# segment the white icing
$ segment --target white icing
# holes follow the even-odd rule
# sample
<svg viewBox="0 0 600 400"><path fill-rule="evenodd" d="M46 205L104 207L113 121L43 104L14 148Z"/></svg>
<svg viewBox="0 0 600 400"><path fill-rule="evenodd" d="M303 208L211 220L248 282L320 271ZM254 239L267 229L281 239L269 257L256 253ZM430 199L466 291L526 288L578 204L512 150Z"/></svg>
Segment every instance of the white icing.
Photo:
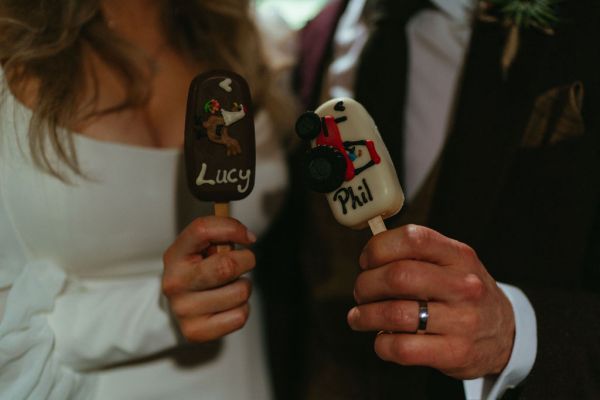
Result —
<svg viewBox="0 0 600 400"><path fill-rule="evenodd" d="M201 186L206 184L213 186L217 184L233 184L239 182L241 183L237 185L237 191L240 193L245 193L249 188L252 171L251 169L241 170L235 168L228 170L217 170L216 179L206 179L207 163L202 163L200 172L196 180L196 185Z"/></svg>
<svg viewBox="0 0 600 400"><path fill-rule="evenodd" d="M238 179L232 176L235 172L235 169L231 170L230 170L227 175L227 180L232 183L236 183L238 180Z"/></svg>
<svg viewBox="0 0 600 400"><path fill-rule="evenodd" d="M224 122L226 126L229 126L235 123L245 117L245 115L246 115L242 104L241 106L241 110L237 111L229 111L222 109L221 112Z"/></svg>
<svg viewBox="0 0 600 400"><path fill-rule="evenodd" d="M199 174L197 178L196 179L196 184L197 186L201 186L204 184L215 185L215 181L213 180L208 180L204 179L204 177L206 173L207 165L206 163L202 163L201 169Z"/></svg>
<svg viewBox="0 0 600 400"><path fill-rule="evenodd" d="M222 89L229 93L229 92L233 92L232 91L231 85L232 81L230 78L226 78L226 79L220 82L219 85Z"/></svg>
<svg viewBox="0 0 600 400"><path fill-rule="evenodd" d="M244 182L245 182L244 186L239 185L238 184L237 189L239 193L245 193L248 189L250 182L251 172L253 172L249 169L246 170L246 175L243 174L243 171L240 170L239 175L240 179Z"/></svg>

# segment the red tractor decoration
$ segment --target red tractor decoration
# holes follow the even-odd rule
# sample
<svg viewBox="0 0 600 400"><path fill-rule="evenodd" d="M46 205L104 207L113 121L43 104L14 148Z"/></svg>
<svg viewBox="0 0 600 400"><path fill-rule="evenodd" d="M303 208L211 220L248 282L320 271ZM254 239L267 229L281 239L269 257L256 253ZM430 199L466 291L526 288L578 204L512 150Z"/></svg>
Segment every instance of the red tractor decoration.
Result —
<svg viewBox="0 0 600 400"><path fill-rule="evenodd" d="M338 124L345 122L348 118L344 116L338 118L328 115L321 117L312 111L308 111L301 115L296 122L295 129L299 137L305 140L315 140L315 146L309 150L305 158L304 173L307 183L312 190L322 193L329 193L340 187L344 181L349 181L367 169L381 162L372 140L344 141L341 136ZM359 146L366 147L370 160L360 167L355 167L354 162L360 155L360 150L356 151Z"/></svg>

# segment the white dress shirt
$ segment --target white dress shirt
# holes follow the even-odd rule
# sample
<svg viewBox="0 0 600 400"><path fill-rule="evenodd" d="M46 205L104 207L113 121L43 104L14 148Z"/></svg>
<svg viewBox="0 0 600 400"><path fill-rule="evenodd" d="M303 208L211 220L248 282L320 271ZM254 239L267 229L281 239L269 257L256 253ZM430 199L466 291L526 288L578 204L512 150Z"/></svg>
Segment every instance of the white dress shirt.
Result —
<svg viewBox="0 0 600 400"><path fill-rule="evenodd" d="M407 92L406 96L404 130L404 169L406 176L404 188L408 198L414 197L440 154L450 127L459 80L472 30L471 26L475 7L475 0L432 0L438 9L422 11L412 18L406 26L409 50ZM494 399L500 397L506 390L519 384L529 373L535 360L537 348L536 317L532 306L522 291L510 285L498 284L510 301L514 310L516 331L512 354L508 364L500 375L464 381L466 399ZM336 97L353 97L353 91L356 69L361 51L367 40L368 32L363 13L365 0L351 0L341 18L334 37L333 60L326 74L323 94L325 98Z"/></svg>

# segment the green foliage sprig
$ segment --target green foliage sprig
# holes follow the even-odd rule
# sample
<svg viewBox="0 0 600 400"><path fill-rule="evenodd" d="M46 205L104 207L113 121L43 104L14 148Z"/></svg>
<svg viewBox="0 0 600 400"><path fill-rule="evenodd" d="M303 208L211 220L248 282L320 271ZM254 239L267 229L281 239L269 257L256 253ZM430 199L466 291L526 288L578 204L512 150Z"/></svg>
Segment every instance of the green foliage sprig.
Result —
<svg viewBox="0 0 600 400"><path fill-rule="evenodd" d="M558 4L564 0L483 0L479 2L479 8L478 17L481 21L493 23L499 23L507 29L507 37L501 61L501 66L503 73L506 77L518 53L520 42L520 33L522 29L536 29L548 35L554 35L554 26L560 22L558 15Z"/></svg>
<svg viewBox="0 0 600 400"><path fill-rule="evenodd" d="M492 8L497 8L499 14L516 25L521 28L536 28L544 31L550 29L560 21L557 15L557 5L562 0L488 0L483 2L490 4Z"/></svg>

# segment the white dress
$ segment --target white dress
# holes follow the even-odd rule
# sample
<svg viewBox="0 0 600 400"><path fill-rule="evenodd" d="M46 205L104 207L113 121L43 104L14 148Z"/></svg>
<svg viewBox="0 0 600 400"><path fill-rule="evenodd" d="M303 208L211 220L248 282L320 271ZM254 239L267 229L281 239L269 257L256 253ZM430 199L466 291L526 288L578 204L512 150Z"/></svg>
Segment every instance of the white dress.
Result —
<svg viewBox="0 0 600 400"><path fill-rule="evenodd" d="M76 135L75 140L78 156L86 178L73 177L73 185L66 184L36 169L30 159L26 133L31 113L9 93L0 70L0 82L4 92L0 106L0 318L0 399L103 399L269 399L271 395L266 363L257 292L253 293L250 319L245 328L214 343L182 348L177 333L162 301L159 288L163 253L190 216L211 213L211 206L192 200L183 183L180 150L143 148L100 141ZM233 205L232 214L259 234L269 222L263 198L283 191L287 177L281 150L272 145L271 130L265 115L259 115L257 122L257 158L256 187L250 197Z"/></svg>

